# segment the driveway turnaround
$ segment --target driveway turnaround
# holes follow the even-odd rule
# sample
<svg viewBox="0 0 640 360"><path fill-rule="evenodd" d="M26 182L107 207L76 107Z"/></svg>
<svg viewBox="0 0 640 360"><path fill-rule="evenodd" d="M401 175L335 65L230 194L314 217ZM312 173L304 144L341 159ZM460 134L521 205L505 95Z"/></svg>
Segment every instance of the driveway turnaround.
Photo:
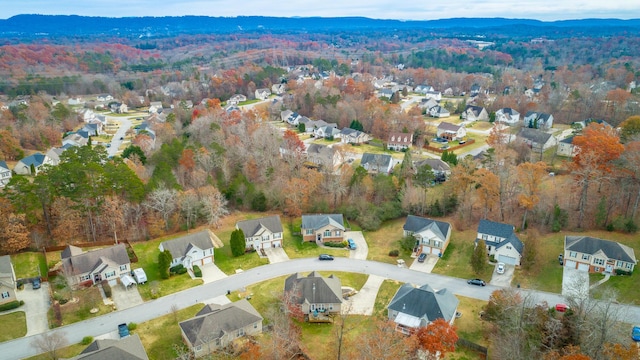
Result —
<svg viewBox="0 0 640 360"><path fill-rule="evenodd" d="M284 262L289 260L288 256L282 247L276 247L274 248L265 248L264 251L268 258L269 262L269 263L273 263Z"/></svg>
<svg viewBox="0 0 640 360"><path fill-rule="evenodd" d="M410 267L411 270L419 271L427 273L431 273L437 262L439 258L438 256L432 254L428 254L426 259L423 263L418 262L417 258L415 259L414 260Z"/></svg>
<svg viewBox="0 0 640 360"><path fill-rule="evenodd" d="M358 293L352 296L343 304L342 309L346 310L349 315L366 315L371 316L373 313L374 306L378 291L385 278L371 274L364 285Z"/></svg>
<svg viewBox="0 0 640 360"><path fill-rule="evenodd" d="M112 293L112 299L115 305L118 310L122 310L142 304L144 302L139 293L137 286L149 286L146 284L134 285L127 289L122 284L118 284L111 287Z"/></svg>
<svg viewBox="0 0 640 360"><path fill-rule="evenodd" d="M349 258L353 259L366 260L368 255L368 246L366 241L361 231L350 231L346 233L346 237L354 240L356 246L356 250L350 250Z"/></svg>
<svg viewBox="0 0 640 360"><path fill-rule="evenodd" d="M30 283L25 284L23 290L16 290L16 299L24 301L24 305L14 311L24 311L26 315L27 329L26 337L45 332L50 328L48 326L47 313L50 306L49 287L49 282L43 282L40 289L33 290Z"/></svg>
<svg viewBox="0 0 640 360"><path fill-rule="evenodd" d="M498 274L495 268L494 269L492 277L490 284L498 286L507 287L511 286L511 282L513 278L515 267L512 265L505 264L505 270L503 274ZM497 263L495 267L497 267Z"/></svg>

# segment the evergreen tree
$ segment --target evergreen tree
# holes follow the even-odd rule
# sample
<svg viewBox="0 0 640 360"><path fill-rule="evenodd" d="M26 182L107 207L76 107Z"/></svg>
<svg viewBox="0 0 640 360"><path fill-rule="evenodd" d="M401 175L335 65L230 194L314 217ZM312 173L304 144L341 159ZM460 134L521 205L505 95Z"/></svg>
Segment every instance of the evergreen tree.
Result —
<svg viewBox="0 0 640 360"><path fill-rule="evenodd" d="M352 120L351 124L350 122L349 128L360 131L363 131L363 127L362 123L357 120Z"/></svg>
<svg viewBox="0 0 640 360"><path fill-rule="evenodd" d="M487 265L487 260L486 245L484 240L478 240L471 259L471 266L475 274L479 274L483 272Z"/></svg>
<svg viewBox="0 0 640 360"><path fill-rule="evenodd" d="M237 229L232 232L230 240L231 251L233 256L236 257L243 255L245 252L246 247L245 246L245 235L241 229Z"/></svg>
<svg viewBox="0 0 640 360"><path fill-rule="evenodd" d="M172 258L172 256L168 249L164 251L159 253L158 258L158 266L159 274L161 279L168 279L169 277L169 269L171 264Z"/></svg>

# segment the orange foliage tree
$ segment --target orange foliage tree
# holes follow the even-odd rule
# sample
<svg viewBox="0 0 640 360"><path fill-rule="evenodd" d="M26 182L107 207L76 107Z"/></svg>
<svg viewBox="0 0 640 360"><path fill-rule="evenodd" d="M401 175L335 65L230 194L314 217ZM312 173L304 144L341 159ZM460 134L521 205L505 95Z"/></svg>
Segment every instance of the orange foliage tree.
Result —
<svg viewBox="0 0 640 360"><path fill-rule="evenodd" d="M521 188L521 192L518 197L519 204L524 210L522 229L526 229L526 222L528 211L532 210L537 205L540 200L540 188L541 182L546 171L546 164L543 162L532 163L526 162L517 166L517 175Z"/></svg>
<svg viewBox="0 0 640 360"><path fill-rule="evenodd" d="M440 317L428 325L419 329L412 335L416 340L417 350L421 350L425 352L425 359L434 360L442 358L446 353L455 351L455 345L458 340L455 327Z"/></svg>
<svg viewBox="0 0 640 360"><path fill-rule="evenodd" d="M30 243L29 232L25 224L25 214L15 214L9 201L3 198L0 198L0 249L6 253L15 253L28 247Z"/></svg>

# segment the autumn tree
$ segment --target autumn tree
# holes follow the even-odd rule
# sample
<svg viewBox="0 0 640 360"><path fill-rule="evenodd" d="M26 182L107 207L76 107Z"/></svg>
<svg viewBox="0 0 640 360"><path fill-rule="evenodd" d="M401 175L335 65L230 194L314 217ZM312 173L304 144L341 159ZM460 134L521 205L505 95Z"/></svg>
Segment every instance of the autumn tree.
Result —
<svg viewBox="0 0 640 360"><path fill-rule="evenodd" d="M417 349L425 354L424 359L436 360L447 354L447 353L455 351L455 345L458 339L458 336L455 328L442 318L438 318L425 327L420 327L413 335L416 339Z"/></svg>
<svg viewBox="0 0 640 360"><path fill-rule="evenodd" d="M215 187L208 185L198 189L197 192L201 206L201 210L209 225L218 227L220 223L220 219L229 213L227 206L227 201L223 194Z"/></svg>
<svg viewBox="0 0 640 360"><path fill-rule="evenodd" d="M475 172L474 180L476 185L475 190L477 194L478 204L483 207L483 218L487 219L489 215L489 211L493 209L499 202L500 180L495 174L484 168L480 168Z"/></svg>
<svg viewBox="0 0 640 360"><path fill-rule="evenodd" d="M519 204L524 210L521 229L526 229L527 225L527 215L529 211L533 210L540 200L540 189L543 177L546 173L546 164L543 162L532 163L527 162L517 165L517 175L518 181L521 187L521 191L518 197Z"/></svg>
<svg viewBox="0 0 640 360"><path fill-rule="evenodd" d="M474 250L472 254L470 263L474 273L478 274L482 273L487 266L487 261L488 261L485 241L480 239L476 242Z"/></svg>
<svg viewBox="0 0 640 360"><path fill-rule="evenodd" d="M57 331L53 332L48 332L38 336L31 341L31 345L42 353L46 354L47 358L51 360L55 360L60 359L60 350L68 345L69 343L65 332L61 331Z"/></svg>
<svg viewBox="0 0 640 360"><path fill-rule="evenodd" d="M13 208L9 201L3 198L0 198L0 250L5 253L15 253L27 248L30 244L29 232L26 226L25 214L18 214L14 213Z"/></svg>
<svg viewBox="0 0 640 360"><path fill-rule="evenodd" d="M160 187L152 191L145 202L145 206L159 213L164 221L165 230L169 230L169 218L174 213L177 208L178 192L174 189L169 189L161 185Z"/></svg>
<svg viewBox="0 0 640 360"><path fill-rule="evenodd" d="M393 321L377 319L372 327L369 327L360 337L357 345L353 350L354 355L350 358L366 360L377 360L408 359L411 355L411 350L415 348L415 338L406 336L396 330L396 325Z"/></svg>
<svg viewBox="0 0 640 360"><path fill-rule="evenodd" d="M232 254L235 258L239 256L244 255L246 247L246 243L245 236L242 229L235 229L231 234L230 243Z"/></svg>

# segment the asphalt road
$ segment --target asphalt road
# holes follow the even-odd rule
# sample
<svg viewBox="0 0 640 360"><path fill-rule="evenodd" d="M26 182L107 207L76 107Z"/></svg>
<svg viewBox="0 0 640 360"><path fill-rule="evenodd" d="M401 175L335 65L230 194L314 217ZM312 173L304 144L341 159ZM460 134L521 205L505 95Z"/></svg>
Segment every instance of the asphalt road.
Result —
<svg viewBox="0 0 640 360"><path fill-rule="evenodd" d="M114 331L119 323L128 322L141 323L170 313L173 305L180 309L226 294L227 290L233 291L262 281L297 272L324 271L338 271L371 274L403 282L408 282L421 285L427 283L436 290L446 288L458 295L487 301L492 291L501 288L490 285L483 287L468 285L466 280L434 274L429 274L378 262L337 257L334 261L320 261L316 258L299 259L266 265L235 274L223 279L179 292L130 308L58 328L52 331L65 333L66 338L70 344L79 343L85 335L94 337ZM28 336L0 344L0 358L8 360L19 359L36 355L39 351L30 344L37 336ZM536 302L547 301L550 305L565 301L561 295L541 292L523 291L532 295ZM640 323L640 307L618 305L623 308L624 322Z"/></svg>
<svg viewBox="0 0 640 360"><path fill-rule="evenodd" d="M119 140L125 137L126 133L133 123L127 118L123 117L124 118L115 118L115 120L119 122L120 126L114 135L110 144L111 144L109 148L107 148L108 156L114 156L118 153L121 143L122 145L123 140Z"/></svg>

